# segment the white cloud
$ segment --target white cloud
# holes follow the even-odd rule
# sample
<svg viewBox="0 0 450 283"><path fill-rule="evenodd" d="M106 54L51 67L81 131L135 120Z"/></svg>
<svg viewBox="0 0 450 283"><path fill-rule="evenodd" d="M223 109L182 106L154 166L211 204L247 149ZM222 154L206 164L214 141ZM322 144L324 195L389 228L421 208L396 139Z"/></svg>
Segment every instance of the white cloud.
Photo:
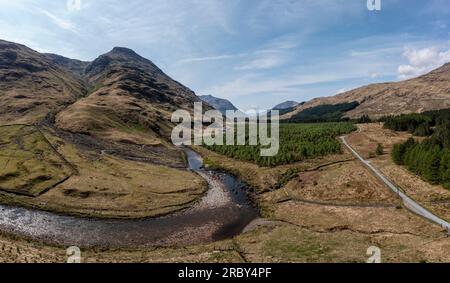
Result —
<svg viewBox="0 0 450 283"><path fill-rule="evenodd" d="M291 50L297 47L297 43L291 39L279 39L271 42L248 54L249 59L245 62L234 68L236 70L246 71L251 70L260 70L271 69L282 65L287 62L287 58L289 57Z"/></svg>
<svg viewBox="0 0 450 283"><path fill-rule="evenodd" d="M321 73L319 74L315 74L309 75L299 74L280 79L275 78L273 79L267 79L266 77L253 74L247 75L226 83L203 90L201 93L213 93L222 97L230 98L248 96L263 93L269 93L273 95L297 95L302 87L315 84L329 83L351 78L352 74L327 74Z"/></svg>
<svg viewBox="0 0 450 283"><path fill-rule="evenodd" d="M351 57L366 58L378 58L381 56L388 56L392 54L397 54L402 51L403 48L400 46L392 46L394 47L375 48L368 50L359 51L357 50L351 50L349 54Z"/></svg>
<svg viewBox="0 0 450 283"><path fill-rule="evenodd" d="M67 10L71 12L80 11L82 8L82 0L67 0L66 4Z"/></svg>
<svg viewBox="0 0 450 283"><path fill-rule="evenodd" d="M402 55L408 59L409 64L403 65L398 66L398 75L400 79L407 79L419 76L427 73L445 64L446 63L450 62L450 49L446 50L441 50L437 47L427 47L429 48L418 49L414 49L408 48Z"/></svg>
<svg viewBox="0 0 450 283"><path fill-rule="evenodd" d="M220 60L233 59L237 57L244 56L244 54L227 54L223 55L211 56L192 58L189 58L180 60L179 63L187 63L196 62L213 61Z"/></svg>
<svg viewBox="0 0 450 283"><path fill-rule="evenodd" d="M57 16L54 14L46 10L42 9L39 8L38 11L43 14L47 16L51 21L61 28L67 30L77 33L79 33L75 24L69 21Z"/></svg>
<svg viewBox="0 0 450 283"><path fill-rule="evenodd" d="M211 93L225 97L233 97L238 106L254 103L270 105L276 100L300 96L304 99L316 96L332 95L338 90L384 80L395 80L396 76L404 78L422 73L438 64L429 64L425 62L441 61L440 57L446 57L442 42L447 38L448 16L434 16L449 5L437 5L430 18L422 18L422 23L408 22L411 28L394 28L388 33L377 30L373 16L368 22L365 1L330 0L250 0L246 1L198 0L135 0L131 1L111 0L82 0L81 11L76 5L67 9L66 0L0 0L0 38L24 43L36 49L90 61L114 46L127 46L153 61L167 73L197 92ZM430 46L440 46L432 56L414 55L414 51ZM401 57L405 46L409 46L411 61ZM344 32L344 27L360 25L362 30ZM429 31L429 25L435 32L439 27L439 35ZM423 12L418 8L415 13L416 17ZM70 3L80 3L79 0L70 0ZM376 17L381 21L392 19ZM368 30L366 24L374 26ZM395 12L404 13L403 9Z"/></svg>
<svg viewBox="0 0 450 283"><path fill-rule="evenodd" d="M382 76L380 73L374 72L372 73L370 73L370 78L374 79L379 78Z"/></svg>
<svg viewBox="0 0 450 283"><path fill-rule="evenodd" d="M266 57L258 58L240 66L236 67L237 70L253 70L268 69L272 68L277 67L283 64L285 60L278 56L268 56Z"/></svg>

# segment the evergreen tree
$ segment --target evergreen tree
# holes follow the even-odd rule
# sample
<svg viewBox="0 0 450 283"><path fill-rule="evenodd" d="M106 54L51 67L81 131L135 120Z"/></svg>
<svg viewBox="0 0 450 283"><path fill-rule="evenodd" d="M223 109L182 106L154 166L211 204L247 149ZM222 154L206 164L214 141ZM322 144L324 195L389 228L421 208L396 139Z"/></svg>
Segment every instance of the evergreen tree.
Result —
<svg viewBox="0 0 450 283"><path fill-rule="evenodd" d="M423 174L426 180L434 184L438 184L440 179L440 167L441 155L440 157L441 149L437 146L432 149L429 152L427 158L425 163L424 161L424 172Z"/></svg>
<svg viewBox="0 0 450 283"><path fill-rule="evenodd" d="M441 155L442 155L440 163L439 174L440 174L439 178L441 183L448 189L450 189L450 150L448 149L444 149Z"/></svg>
<svg viewBox="0 0 450 283"><path fill-rule="evenodd" d="M361 124L372 123L372 122L371 118L367 115L363 115L362 117L357 120L357 123Z"/></svg>
<svg viewBox="0 0 450 283"><path fill-rule="evenodd" d="M429 123L422 123L414 130L413 134L416 136L420 136L422 137L426 136L430 136L431 134L431 128Z"/></svg>
<svg viewBox="0 0 450 283"><path fill-rule="evenodd" d="M376 153L376 155L380 156L384 154L384 146L383 148L382 144L379 143L377 146Z"/></svg>
<svg viewBox="0 0 450 283"><path fill-rule="evenodd" d="M404 165L403 158L404 153L405 153L404 149L404 145L402 144L395 144L392 151L392 156L394 163L396 163L398 165Z"/></svg>

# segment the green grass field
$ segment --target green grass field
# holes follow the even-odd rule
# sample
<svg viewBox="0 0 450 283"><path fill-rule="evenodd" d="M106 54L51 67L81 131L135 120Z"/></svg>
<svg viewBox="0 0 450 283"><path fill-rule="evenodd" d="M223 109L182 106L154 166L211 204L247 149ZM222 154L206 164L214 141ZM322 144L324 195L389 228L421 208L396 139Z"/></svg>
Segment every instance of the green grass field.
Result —
<svg viewBox="0 0 450 283"><path fill-rule="evenodd" d="M73 170L58 154L48 143L45 138L35 127L20 125L0 126L0 190L30 196L37 196L64 180L72 175Z"/></svg>
<svg viewBox="0 0 450 283"><path fill-rule="evenodd" d="M265 167L272 167L280 165L289 164L304 160L325 156L329 154L341 153L341 145L337 139L338 136L350 133L357 128L351 123L330 123L308 124L280 124L280 149L278 155L271 157L261 157L261 146L226 146L228 145L221 146L217 145L209 146L204 146L208 149L226 156L240 160L252 162Z"/></svg>

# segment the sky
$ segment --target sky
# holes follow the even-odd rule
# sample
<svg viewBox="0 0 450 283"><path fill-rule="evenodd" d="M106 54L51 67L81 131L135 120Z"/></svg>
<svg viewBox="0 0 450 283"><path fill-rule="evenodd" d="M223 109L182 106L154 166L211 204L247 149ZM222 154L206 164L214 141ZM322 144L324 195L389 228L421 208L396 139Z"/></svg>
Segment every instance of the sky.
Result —
<svg viewBox="0 0 450 283"><path fill-rule="evenodd" d="M228 99L242 110L267 109L287 100L306 101L316 97L329 96L372 83L404 80L423 74L450 61L450 0L381 0L381 10L369 10L366 0L121 0L0 0L0 39L21 43L40 52L52 52L71 58L90 61L117 46L131 48L141 55L151 60L173 78L195 91L199 95L211 94L218 97Z"/></svg>

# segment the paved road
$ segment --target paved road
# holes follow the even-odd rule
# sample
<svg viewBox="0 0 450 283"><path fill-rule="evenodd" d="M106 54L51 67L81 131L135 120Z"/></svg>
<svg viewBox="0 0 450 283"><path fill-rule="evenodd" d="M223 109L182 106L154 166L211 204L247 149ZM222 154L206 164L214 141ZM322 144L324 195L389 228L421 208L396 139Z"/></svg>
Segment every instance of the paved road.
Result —
<svg viewBox="0 0 450 283"><path fill-rule="evenodd" d="M413 200L404 193L398 188L390 181L376 168L368 161L366 160L348 144L345 135L341 139L343 143L353 154L355 156L376 175L380 179L396 194L401 198L404 203L406 207L415 213L441 226L445 229L450 232L450 223L440 218L429 211Z"/></svg>

